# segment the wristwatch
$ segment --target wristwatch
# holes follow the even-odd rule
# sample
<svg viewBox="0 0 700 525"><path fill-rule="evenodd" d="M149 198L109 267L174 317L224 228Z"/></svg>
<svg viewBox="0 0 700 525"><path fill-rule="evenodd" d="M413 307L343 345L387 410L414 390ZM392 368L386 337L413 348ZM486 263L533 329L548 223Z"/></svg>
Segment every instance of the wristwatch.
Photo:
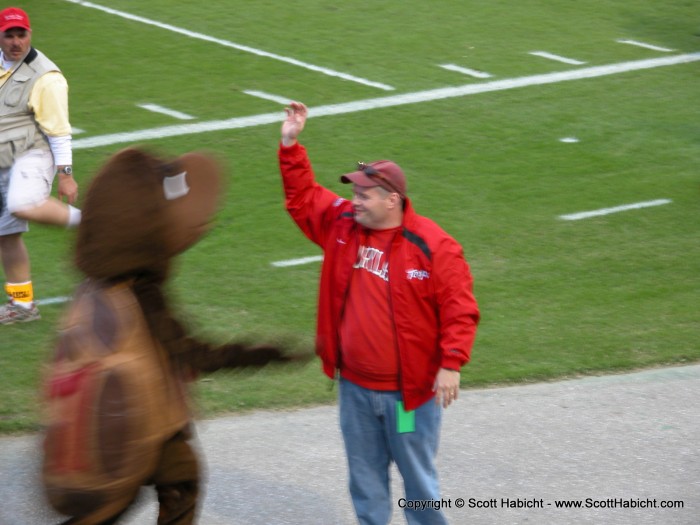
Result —
<svg viewBox="0 0 700 525"><path fill-rule="evenodd" d="M72 167L70 166L62 166L64 167L60 167L57 171L57 173L62 173L68 176L72 176L73 172Z"/></svg>

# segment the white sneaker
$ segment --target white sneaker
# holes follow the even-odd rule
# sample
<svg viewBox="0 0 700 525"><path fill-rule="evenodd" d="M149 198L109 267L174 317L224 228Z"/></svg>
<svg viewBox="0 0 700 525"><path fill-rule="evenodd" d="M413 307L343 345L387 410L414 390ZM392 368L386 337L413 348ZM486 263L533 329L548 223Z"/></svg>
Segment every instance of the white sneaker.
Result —
<svg viewBox="0 0 700 525"><path fill-rule="evenodd" d="M26 308L19 306L10 300L6 305L0 307L0 325L4 325L22 322L28 322L38 320L41 318L38 308L34 302L32 304L30 308Z"/></svg>

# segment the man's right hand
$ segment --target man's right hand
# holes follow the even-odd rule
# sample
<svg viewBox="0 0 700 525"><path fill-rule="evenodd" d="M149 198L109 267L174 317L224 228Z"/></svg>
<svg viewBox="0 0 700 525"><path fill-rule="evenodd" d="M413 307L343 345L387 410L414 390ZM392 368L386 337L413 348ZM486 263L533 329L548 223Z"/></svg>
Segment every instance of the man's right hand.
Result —
<svg viewBox="0 0 700 525"><path fill-rule="evenodd" d="M59 179L57 192L59 200L65 199L68 204L73 204L76 202L78 195L78 187L77 183L71 175L66 175L58 172L58 179Z"/></svg>
<svg viewBox="0 0 700 525"><path fill-rule="evenodd" d="M296 143L298 136L303 129L308 115L308 109L303 103L294 101L289 104L289 107L285 108L286 118L282 125L281 132L282 138L281 138L283 146L290 146Z"/></svg>

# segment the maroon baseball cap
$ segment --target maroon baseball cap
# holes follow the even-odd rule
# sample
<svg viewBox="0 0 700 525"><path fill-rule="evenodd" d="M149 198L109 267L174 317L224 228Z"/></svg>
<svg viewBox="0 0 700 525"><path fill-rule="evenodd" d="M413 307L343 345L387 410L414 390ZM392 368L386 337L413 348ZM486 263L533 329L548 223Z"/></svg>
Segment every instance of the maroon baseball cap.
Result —
<svg viewBox="0 0 700 525"><path fill-rule="evenodd" d="M0 32L4 32L12 28L21 28L27 30L31 30L29 18L24 10L14 7L10 7L0 11Z"/></svg>
<svg viewBox="0 0 700 525"><path fill-rule="evenodd" d="M404 173L398 165L392 161L388 160L379 160L368 164L361 162L358 163L358 170L354 172L342 175L340 179L342 183L353 183L365 187L380 186L390 192L396 192L402 197L406 197L406 181Z"/></svg>

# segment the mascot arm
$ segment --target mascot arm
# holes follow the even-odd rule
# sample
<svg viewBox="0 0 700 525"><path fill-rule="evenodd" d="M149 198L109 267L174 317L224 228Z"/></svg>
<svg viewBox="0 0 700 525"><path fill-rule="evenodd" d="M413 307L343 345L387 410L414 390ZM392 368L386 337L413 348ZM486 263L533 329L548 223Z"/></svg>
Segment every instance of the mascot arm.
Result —
<svg viewBox="0 0 700 525"><path fill-rule="evenodd" d="M272 344L252 344L244 342L234 342L218 346L190 337L185 328L172 314L163 291L160 279L154 278L142 278L135 281L133 288L153 336L158 340L168 353L173 361L194 371L209 372L224 368L259 367L271 362L284 362L305 360L302 356L287 356L284 350Z"/></svg>
<svg viewBox="0 0 700 525"><path fill-rule="evenodd" d="M195 369L204 372L212 372L219 369L226 368L257 367L263 366L271 362L288 362L295 359L286 355L283 350L273 345L240 343L233 342L219 347L197 348L184 359Z"/></svg>

